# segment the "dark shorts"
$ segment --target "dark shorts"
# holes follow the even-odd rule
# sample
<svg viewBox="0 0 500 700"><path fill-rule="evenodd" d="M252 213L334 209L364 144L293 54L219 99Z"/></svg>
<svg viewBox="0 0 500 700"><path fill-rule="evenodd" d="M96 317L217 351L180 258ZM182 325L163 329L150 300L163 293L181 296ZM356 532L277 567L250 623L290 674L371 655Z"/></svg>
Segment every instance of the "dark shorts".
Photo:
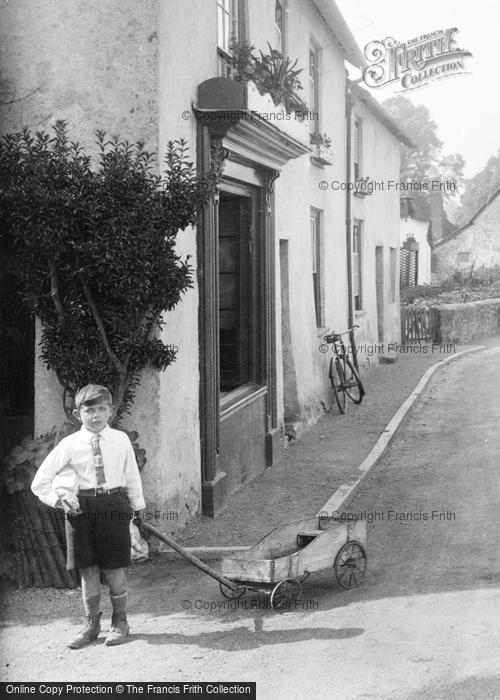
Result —
<svg viewBox="0 0 500 700"><path fill-rule="evenodd" d="M102 569L111 569L125 567L131 563L130 554L131 547L130 532L130 522L133 516L126 493L113 493L94 496L79 496L80 507L83 512L77 516L68 516L65 523L67 546L67 570L79 569L97 565Z"/></svg>

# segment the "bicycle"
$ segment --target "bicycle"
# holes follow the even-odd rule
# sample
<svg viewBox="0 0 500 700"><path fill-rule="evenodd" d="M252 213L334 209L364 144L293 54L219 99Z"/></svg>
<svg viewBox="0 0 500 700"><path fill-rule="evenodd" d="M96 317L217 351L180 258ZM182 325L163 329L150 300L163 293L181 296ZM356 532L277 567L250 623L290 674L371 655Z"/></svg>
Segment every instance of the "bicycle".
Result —
<svg viewBox="0 0 500 700"><path fill-rule="evenodd" d="M333 346L333 356L330 361L329 366L329 376L336 402L341 414L345 413L346 407L346 395L354 404L360 404L365 394L365 391L358 372L347 355L346 348L342 336L348 334L353 330L360 327L356 325L351 328L341 333L334 332L324 337L325 344Z"/></svg>

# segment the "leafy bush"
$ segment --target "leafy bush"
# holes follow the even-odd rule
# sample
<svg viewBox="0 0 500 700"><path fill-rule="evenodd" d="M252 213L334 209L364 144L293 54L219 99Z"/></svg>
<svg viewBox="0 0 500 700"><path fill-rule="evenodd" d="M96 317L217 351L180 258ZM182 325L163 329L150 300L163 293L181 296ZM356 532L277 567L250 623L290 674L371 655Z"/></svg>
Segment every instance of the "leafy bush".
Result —
<svg viewBox="0 0 500 700"><path fill-rule="evenodd" d="M60 440L74 432L74 425L66 423L58 431L54 429L36 438L27 435L19 445L15 446L3 461L4 468L0 473L0 482L5 486L7 493L12 494L17 492L28 491L34 476L39 466ZM132 444L139 470L143 469L146 462L146 451L140 447L138 440L139 436L136 431L125 431Z"/></svg>
<svg viewBox="0 0 500 700"><path fill-rule="evenodd" d="M500 281L500 265L490 267L482 266L472 271L472 275L470 274L470 270L458 270L453 273L452 278L457 285L462 286L467 285L470 277L470 288L475 289L486 286L489 286Z"/></svg>
<svg viewBox="0 0 500 700"><path fill-rule="evenodd" d="M69 140L65 122L57 122L51 135L42 131L32 134L29 130L5 136L0 142L0 223L5 235L11 237L20 265L25 297L42 323L41 355L47 366L54 370L63 388L66 414L70 417L72 399L78 388L89 382L103 383L111 388L115 401L116 419L130 410L141 371L149 362L161 371L175 360L176 351L156 336L164 324L162 313L175 307L183 294L192 284L192 271L188 260L178 256L175 247L177 232L195 223L198 211L215 193L221 171L216 157L210 172L198 175L183 140L169 142L165 158L166 172L162 175L154 173L154 159L141 143L131 144L116 137L108 138L103 130L97 133L98 158L96 167L78 144Z"/></svg>
<svg viewBox="0 0 500 700"><path fill-rule="evenodd" d="M437 297L442 292L442 288L440 286L422 285L400 288L400 300L403 305L408 305L413 304L416 299L425 299Z"/></svg>
<svg viewBox="0 0 500 700"><path fill-rule="evenodd" d="M457 270L447 278L441 281L439 285L422 285L411 287L405 287L400 290L401 304L405 306L430 306L448 303L461 303L486 299L500 298L500 265L488 268L483 266L473 271L471 276L470 270Z"/></svg>

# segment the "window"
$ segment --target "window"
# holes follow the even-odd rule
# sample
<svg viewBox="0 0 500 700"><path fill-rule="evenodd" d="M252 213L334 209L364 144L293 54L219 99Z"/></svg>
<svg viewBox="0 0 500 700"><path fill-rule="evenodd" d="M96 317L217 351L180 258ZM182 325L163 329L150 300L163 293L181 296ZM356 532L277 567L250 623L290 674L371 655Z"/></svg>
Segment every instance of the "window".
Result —
<svg viewBox="0 0 500 700"><path fill-rule="evenodd" d="M459 265L466 265L471 264L472 260L472 253L469 251L460 251L457 255L457 261Z"/></svg>
<svg viewBox="0 0 500 700"><path fill-rule="evenodd" d="M317 327L323 327L323 305L322 282L321 266L322 260L321 212L317 210L311 209L310 221L311 235L312 274L314 298L316 322Z"/></svg>
<svg viewBox="0 0 500 700"><path fill-rule="evenodd" d="M396 258L397 252L396 248L392 247L390 249L390 264L389 297L389 303L395 303L396 299Z"/></svg>
<svg viewBox="0 0 500 700"><path fill-rule="evenodd" d="M262 279L261 275L262 253L258 213L260 204L258 192L250 188L234 186L234 191L221 191L219 203L218 232L218 288L219 347L220 393L225 394L245 385L258 384L262 376L261 352L262 348Z"/></svg>
<svg viewBox="0 0 500 700"><path fill-rule="evenodd" d="M276 0L275 9L275 26L276 36L275 47L281 54L285 55L285 8L282 0Z"/></svg>
<svg viewBox="0 0 500 700"><path fill-rule="evenodd" d="M362 285L362 222L359 220L354 220L352 234L352 288L354 304L354 308L357 312L362 309Z"/></svg>
<svg viewBox="0 0 500 700"><path fill-rule="evenodd" d="M436 274L438 269L438 260L436 254L433 252L431 252L431 274Z"/></svg>
<svg viewBox="0 0 500 700"><path fill-rule="evenodd" d="M319 134L320 130L319 119L319 51L316 46L311 46L309 57L309 109L312 114L311 126L310 131L313 134Z"/></svg>
<svg viewBox="0 0 500 700"><path fill-rule="evenodd" d="M353 131L353 155L354 177L355 180L359 180L361 177L361 165L362 143L362 124L361 119L355 117Z"/></svg>
<svg viewBox="0 0 500 700"><path fill-rule="evenodd" d="M228 391L249 381L250 377L249 366L249 341L248 337L249 265L248 253L249 249L248 240L244 240L248 234L248 226L243 223L248 217L249 210L246 198L221 194L219 210L219 299L220 387L221 391Z"/></svg>
<svg viewBox="0 0 500 700"><path fill-rule="evenodd" d="M233 41L241 41L244 37L243 29L245 14L245 0L217 0L217 12L218 32L217 47L219 70L219 75L223 77L232 77L231 46Z"/></svg>

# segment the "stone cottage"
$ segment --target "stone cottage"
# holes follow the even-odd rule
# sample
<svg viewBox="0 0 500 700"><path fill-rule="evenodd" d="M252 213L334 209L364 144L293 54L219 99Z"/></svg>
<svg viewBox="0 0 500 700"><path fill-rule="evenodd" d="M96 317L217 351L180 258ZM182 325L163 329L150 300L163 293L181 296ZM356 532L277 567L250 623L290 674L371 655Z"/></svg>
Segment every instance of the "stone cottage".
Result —
<svg viewBox="0 0 500 700"><path fill-rule="evenodd" d="M434 239L432 247L433 269L438 280L448 277L458 270L467 272L471 270L472 266L476 269L480 267L492 267L500 265L500 189L497 189L488 200L477 210L466 224L453 230L440 238Z"/></svg>

